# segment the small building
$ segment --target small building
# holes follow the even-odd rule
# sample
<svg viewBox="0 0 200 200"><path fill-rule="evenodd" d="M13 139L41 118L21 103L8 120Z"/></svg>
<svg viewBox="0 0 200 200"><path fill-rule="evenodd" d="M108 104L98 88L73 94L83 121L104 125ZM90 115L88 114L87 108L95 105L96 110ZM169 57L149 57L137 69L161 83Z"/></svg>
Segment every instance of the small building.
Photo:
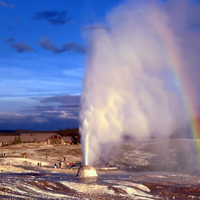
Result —
<svg viewBox="0 0 200 200"><path fill-rule="evenodd" d="M47 139L47 144L56 145L64 145L64 139L60 136L55 134L55 135L52 136Z"/></svg>
<svg viewBox="0 0 200 200"><path fill-rule="evenodd" d="M45 144L60 145L64 145L64 141L62 137L54 133L30 133L32 134L28 133L19 134L21 135L21 141L24 142L29 143L27 142L35 143L33 142L38 143Z"/></svg>
<svg viewBox="0 0 200 200"><path fill-rule="evenodd" d="M0 136L0 146L9 145L19 143L37 143L53 145L65 145L66 143L71 144L73 143L72 138L70 137L62 137L61 136L54 133L21 133L20 135L14 136L16 135L6 136ZM64 139L64 138L65 138L65 142Z"/></svg>
<svg viewBox="0 0 200 200"><path fill-rule="evenodd" d="M74 144L71 136L64 136L62 137L64 141L65 146L66 145L70 145Z"/></svg>
<svg viewBox="0 0 200 200"><path fill-rule="evenodd" d="M15 139L16 136L0 136L0 146L9 145L13 143Z"/></svg>

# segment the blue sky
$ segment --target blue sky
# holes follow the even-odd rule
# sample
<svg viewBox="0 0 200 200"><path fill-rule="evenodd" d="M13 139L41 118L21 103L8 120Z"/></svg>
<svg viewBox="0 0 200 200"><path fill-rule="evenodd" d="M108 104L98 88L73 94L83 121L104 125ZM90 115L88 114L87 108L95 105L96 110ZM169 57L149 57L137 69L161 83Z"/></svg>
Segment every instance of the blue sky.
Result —
<svg viewBox="0 0 200 200"><path fill-rule="evenodd" d="M0 0L0 86L0 130L7 129L30 129L43 130L58 129L72 127L78 127L78 117L82 80L84 73L87 51L87 47L83 33L84 27L90 25L104 23L105 14L119 4L121 0L100 1L92 0L42 0Z"/></svg>
<svg viewBox="0 0 200 200"><path fill-rule="evenodd" d="M82 28L89 24L102 23L105 15L118 1L109 1L112 3L107 4L103 1L77 1L64 0L56 1L45 1L36 0L32 1L3 1L8 6L1 6L0 19L1 26L0 55L0 61L1 67L0 71L2 84L1 91L1 97L35 97L72 94L81 94L81 82L84 71L86 52L86 45L83 37ZM62 49L64 44L70 45L71 43L81 50L76 52L72 49L68 51ZM52 23L53 19L57 23Z"/></svg>
<svg viewBox="0 0 200 200"><path fill-rule="evenodd" d="M82 83L87 55L87 43L85 37L85 31L92 31L92 27L97 26L105 25L106 14L126 0L44 0L0 0L0 104L0 130L23 129L46 130L70 128L79 126L78 118L80 106L80 99ZM167 7L175 18L186 11L181 6L183 2L196 2L192 7L188 7L185 21L191 24L190 29L195 33L195 37L189 37L185 32L186 40L186 49L191 52L186 54L192 62L194 61L195 70L188 70L188 74L192 77L192 81L199 84L199 74L196 70L199 65L198 53L200 47L199 42L200 0L187 1L177 0L159 0L156 2L161 2L167 5L167 2L172 2ZM176 32L182 34L182 28Z"/></svg>

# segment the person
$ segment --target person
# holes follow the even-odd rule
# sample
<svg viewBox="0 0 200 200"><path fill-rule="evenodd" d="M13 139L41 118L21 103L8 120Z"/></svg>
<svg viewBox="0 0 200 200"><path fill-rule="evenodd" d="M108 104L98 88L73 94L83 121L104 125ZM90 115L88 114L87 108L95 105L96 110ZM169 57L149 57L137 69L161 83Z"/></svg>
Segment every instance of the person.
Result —
<svg viewBox="0 0 200 200"><path fill-rule="evenodd" d="M106 167L109 167L109 161L106 165Z"/></svg>
<svg viewBox="0 0 200 200"><path fill-rule="evenodd" d="M55 162L55 168L57 168L57 164Z"/></svg>
<svg viewBox="0 0 200 200"><path fill-rule="evenodd" d="M41 168L42 164L40 161L40 166Z"/></svg>
<svg viewBox="0 0 200 200"><path fill-rule="evenodd" d="M39 166L39 161L37 164L38 168Z"/></svg>

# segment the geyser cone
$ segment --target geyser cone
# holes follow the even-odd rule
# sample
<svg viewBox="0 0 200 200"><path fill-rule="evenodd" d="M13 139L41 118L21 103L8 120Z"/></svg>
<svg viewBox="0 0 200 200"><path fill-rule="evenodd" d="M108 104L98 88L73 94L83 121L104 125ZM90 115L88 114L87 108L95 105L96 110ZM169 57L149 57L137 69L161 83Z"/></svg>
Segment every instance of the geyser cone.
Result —
<svg viewBox="0 0 200 200"><path fill-rule="evenodd" d="M81 166L78 170L77 177L80 178L88 178L97 177L98 176L96 172L96 169L94 167L90 166L86 166L88 165L84 166Z"/></svg>

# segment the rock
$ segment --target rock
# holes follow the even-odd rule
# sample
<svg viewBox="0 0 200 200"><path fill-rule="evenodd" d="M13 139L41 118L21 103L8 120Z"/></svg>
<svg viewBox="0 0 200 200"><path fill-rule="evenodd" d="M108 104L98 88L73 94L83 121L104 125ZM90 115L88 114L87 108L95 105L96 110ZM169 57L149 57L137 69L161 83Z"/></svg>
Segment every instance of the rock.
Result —
<svg viewBox="0 0 200 200"><path fill-rule="evenodd" d="M81 166L78 170L77 177L80 178L93 177L97 177L98 176L96 172L96 169L94 167L90 166Z"/></svg>

